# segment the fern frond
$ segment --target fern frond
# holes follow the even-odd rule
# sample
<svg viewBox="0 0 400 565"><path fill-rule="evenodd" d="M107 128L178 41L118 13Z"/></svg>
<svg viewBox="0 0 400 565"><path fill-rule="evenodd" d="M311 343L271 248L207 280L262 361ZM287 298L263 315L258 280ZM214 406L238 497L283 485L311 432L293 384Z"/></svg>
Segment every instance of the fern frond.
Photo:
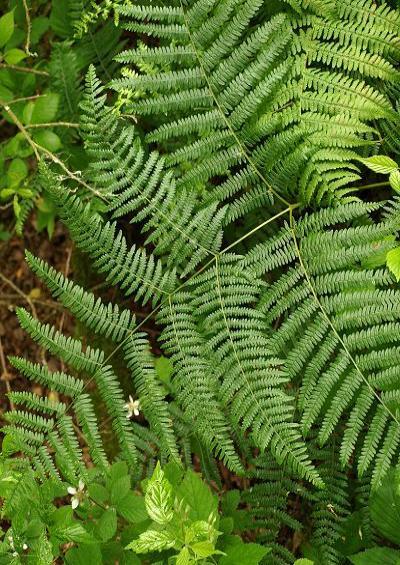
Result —
<svg viewBox="0 0 400 565"><path fill-rule="evenodd" d="M239 201L246 189L268 192L284 203L297 198L304 202L331 202L347 196L350 186L360 178L356 164L357 156L379 137L370 128L383 118L393 123L395 114L391 100L377 88L378 80L394 85L399 77L396 65L400 56L396 12L383 3L377 10L371 0L359 3L341 2L289 2L292 10L279 10L271 17L257 0L203 4L202 0L149 6L145 5L122 6L118 9L123 27L157 38L160 45L143 49L142 44L121 54L118 60L134 64L134 69L126 69L123 78L112 80L112 86L119 92L128 94L129 112L154 118L155 127L148 126L147 141L158 144L168 155L166 162L174 171L178 187L189 188L195 183L212 191L215 179L251 177L251 184L230 184ZM348 134L335 128L335 121L340 121ZM222 193L213 194L225 200L227 196ZM334 150L339 144L344 151Z"/></svg>
<svg viewBox="0 0 400 565"><path fill-rule="evenodd" d="M277 237L255 247L243 261L250 273L267 274L272 280L262 294L257 307L264 317L266 329L278 323L278 329L269 337L268 344L272 354L286 359L286 368L292 382L300 382L299 403L303 433L310 434L314 426L318 427L318 439L322 445L347 422L340 450L341 464L346 465L359 445L363 446L358 471L363 474L373 463L373 484L377 486L393 459L397 456L400 426L397 416L398 373L400 298L398 291L391 289L393 277L385 267L369 267L368 261L379 253L385 253L396 245L393 236L399 229L397 208L392 209L380 222L372 223L367 214L375 208L367 204L355 203L326 211L321 211L285 226ZM336 227L345 219L349 222L358 218L358 225L345 228ZM274 271L283 265L287 271L274 279Z"/></svg>

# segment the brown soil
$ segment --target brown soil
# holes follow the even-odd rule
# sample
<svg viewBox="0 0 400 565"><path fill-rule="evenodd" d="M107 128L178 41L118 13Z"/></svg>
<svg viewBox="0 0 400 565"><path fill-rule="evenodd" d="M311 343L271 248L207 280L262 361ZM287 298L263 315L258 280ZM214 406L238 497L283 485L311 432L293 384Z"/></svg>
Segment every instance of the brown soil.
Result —
<svg viewBox="0 0 400 565"><path fill-rule="evenodd" d="M11 408L7 395L8 390L31 390L40 394L44 392L34 383L30 383L13 369L7 359L8 355L16 355L25 357L34 362L42 362L46 359L44 351L20 328L15 311L16 307L23 307L43 322L53 324L67 334L71 334L73 330L73 319L51 297L49 293L39 282L26 263L24 257L25 248L44 259L57 269L65 273L70 272L71 243L64 228L58 223L51 241L45 231L38 233L35 228L34 219L30 218L26 224L23 237L14 236L0 244L0 417L3 422L2 414ZM7 226L12 225L12 216L1 218L2 223Z"/></svg>

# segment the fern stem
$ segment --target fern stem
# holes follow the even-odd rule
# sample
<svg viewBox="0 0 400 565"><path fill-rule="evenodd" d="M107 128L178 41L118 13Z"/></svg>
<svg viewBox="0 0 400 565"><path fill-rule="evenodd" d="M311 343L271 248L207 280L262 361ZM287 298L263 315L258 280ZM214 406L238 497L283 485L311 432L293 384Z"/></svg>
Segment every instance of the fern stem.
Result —
<svg viewBox="0 0 400 565"><path fill-rule="evenodd" d="M376 188L391 186L389 181L385 181L381 182L378 182L358 187L357 186L355 190L359 191L360 190L367 190L371 189Z"/></svg>
<svg viewBox="0 0 400 565"><path fill-rule="evenodd" d="M33 69L5 63L0 63L0 68L4 68L14 70L20 72L30 73L34 74L48 77L49 73L45 71L41 71L36 69Z"/></svg>
<svg viewBox="0 0 400 565"><path fill-rule="evenodd" d="M220 252L220 256L230 250L241 242L249 237L270 223L287 213L291 214L292 211L300 206L300 202L289 206L285 209L267 220L263 222L226 247Z"/></svg>
<svg viewBox="0 0 400 565"><path fill-rule="evenodd" d="M59 127L79 128L80 127L79 123L75 123L65 122L59 121L61 122L40 123L38 124L30 124L26 126L26 129L38 128Z"/></svg>

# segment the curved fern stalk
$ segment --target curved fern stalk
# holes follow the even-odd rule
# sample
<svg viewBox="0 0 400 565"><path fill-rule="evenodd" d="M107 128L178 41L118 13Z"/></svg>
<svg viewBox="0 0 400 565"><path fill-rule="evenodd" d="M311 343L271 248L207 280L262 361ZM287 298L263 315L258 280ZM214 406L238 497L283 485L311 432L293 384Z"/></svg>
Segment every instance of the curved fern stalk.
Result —
<svg viewBox="0 0 400 565"><path fill-rule="evenodd" d="M358 470L361 476L373 465L373 486L378 485L393 459L397 457L400 438L400 423L397 416L400 303L400 292L391 289L393 279L382 260L388 251L396 245L393 235L399 230L398 204L388 211L382 221L374 224L368 219L368 212L377 209L377 205L354 204L316 213L283 228L275 240L258 246L241 262L249 273L258 276L268 272L273 281L262 294L258 306L267 330L278 322L278 328L269 339L268 344L272 354L285 358L288 375L293 382L301 381L299 400L303 433L307 435L317 426L319 443L325 444L333 433L340 430L344 420L347 425L341 441L340 459L343 466L349 462L355 449L361 449L361 455L358 459ZM348 223L358 218L358 226L341 229L335 227L346 218ZM274 276L274 270L285 265L285 274Z"/></svg>
<svg viewBox="0 0 400 565"><path fill-rule="evenodd" d="M97 334L110 339L117 345L122 347L126 363L131 372L135 389L138 395L143 412L157 438L159 439L162 452L180 462L177 446L172 427L172 421L165 399L165 393L155 373L154 362L146 334L137 331L135 317L129 310L120 310L117 305L105 304L99 299L96 300L93 294L85 291L79 286L68 279L44 262L27 252L26 256L28 264L35 273L48 287L54 296L79 320Z"/></svg>
<svg viewBox="0 0 400 565"><path fill-rule="evenodd" d="M220 404L228 411L232 427L243 435L248 431L255 446L263 452L269 448L278 463L285 462L294 472L321 487L320 478L310 462L296 424L293 420L294 410L292 400L283 390L288 378L281 369L282 361L272 355L267 339L260 330L261 318L259 312L250 307L252 303L257 301L260 291L260 284L245 273L238 265L238 257L227 254L216 260L213 266L196 277L189 284L193 289L194 298L192 307L196 318L205 336L212 366L218 367L215 377L220 382L218 395Z"/></svg>
<svg viewBox="0 0 400 565"><path fill-rule="evenodd" d="M205 206L199 205L197 192L192 190L176 191L175 183L170 172L166 174L164 159L154 152L146 156L134 127L127 125L115 115L115 111L105 105L105 97L102 86L96 78L94 68L90 67L86 80L86 93L82 108L83 112L82 125L86 147L91 159L89 170L89 178L101 191L109 195L109 203L107 209L115 218L132 214L131 222L143 224L142 231L149 234L146 242L155 245L155 254L166 256L167 266L177 268L183 277L190 272L206 257L219 249L222 238L221 226L226 212L226 208L217 209L216 203Z"/></svg>
<svg viewBox="0 0 400 565"><path fill-rule="evenodd" d="M347 4L341 1L326 3L289 1L292 11L283 10L271 17L260 0L228 0L206 3L201 0L189 0L160 7L139 5L119 7L122 25L131 31L143 33L158 39L160 46L124 51L117 60L135 64L135 70L127 70L123 78L111 82L116 91L128 93L128 105L133 114L154 117L155 126L147 133L147 140L161 145L167 153L166 161L178 178L177 187L206 186L210 189L206 201L222 201L232 197L238 198L236 214L243 215L267 202L266 196L268 192L287 205L289 200L299 197L302 202L334 200L345 196L350 190L349 185L360 179L356 161L360 153L365 154L378 138L375 123L384 118L392 122L395 117L391 99L377 90L377 80L393 85L399 77L394 63L399 61L398 15L384 4L376 11L372 0L353 3L358 9L346 9ZM210 182L217 177L227 179L215 189ZM382 26L382 12L390 23L388 27ZM133 98L130 94L140 91L144 96Z"/></svg>

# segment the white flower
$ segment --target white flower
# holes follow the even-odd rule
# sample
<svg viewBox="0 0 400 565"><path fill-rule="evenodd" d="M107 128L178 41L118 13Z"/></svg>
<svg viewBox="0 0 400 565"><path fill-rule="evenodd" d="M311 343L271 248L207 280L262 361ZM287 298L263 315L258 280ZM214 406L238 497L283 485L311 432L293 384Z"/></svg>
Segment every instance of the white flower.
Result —
<svg viewBox="0 0 400 565"><path fill-rule="evenodd" d="M127 410L127 414L126 418L129 419L134 415L135 416L139 416L140 412L140 401L138 400L134 400L132 396L130 394L129 397L129 402L127 402L123 407Z"/></svg>
<svg viewBox="0 0 400 565"><path fill-rule="evenodd" d="M67 489L68 493L72 496L71 501L71 505L73 509L76 509L82 501L84 496L84 490L85 486L82 480L79 480L78 487L79 488L72 487L68 487Z"/></svg>
<svg viewBox="0 0 400 565"><path fill-rule="evenodd" d="M22 547L25 552L28 548L28 546L25 542Z"/></svg>

